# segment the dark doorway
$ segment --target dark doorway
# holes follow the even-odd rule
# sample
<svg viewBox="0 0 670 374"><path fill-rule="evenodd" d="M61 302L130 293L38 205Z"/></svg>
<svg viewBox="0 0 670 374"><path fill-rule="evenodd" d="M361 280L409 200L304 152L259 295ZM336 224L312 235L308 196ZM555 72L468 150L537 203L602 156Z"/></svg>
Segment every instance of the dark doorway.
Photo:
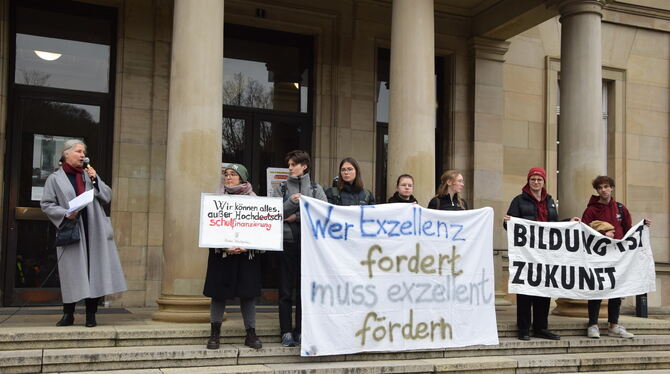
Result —
<svg viewBox="0 0 670 374"><path fill-rule="evenodd" d="M59 281L57 271L46 281L46 277L57 264L54 242L55 229L42 212L39 205L45 180L52 173L57 170L63 144L67 139L78 138L87 144L88 156L102 177L110 181L113 126L114 73L116 25L116 9L65 1L13 1L10 10L11 54L9 80L8 140L5 161L5 183L2 267L4 275L2 281L3 305L47 305L60 303Z"/></svg>
<svg viewBox="0 0 670 374"><path fill-rule="evenodd" d="M224 96L222 145L222 163L233 162L244 164L248 168L250 181L258 195L267 196L266 170L270 167L286 168L285 156L290 150L301 149L312 154L311 143L312 136L313 53L314 38L311 36L230 24L226 24L224 34ZM263 274L263 290L262 302L275 302L279 273L278 253L266 253L262 256Z"/></svg>

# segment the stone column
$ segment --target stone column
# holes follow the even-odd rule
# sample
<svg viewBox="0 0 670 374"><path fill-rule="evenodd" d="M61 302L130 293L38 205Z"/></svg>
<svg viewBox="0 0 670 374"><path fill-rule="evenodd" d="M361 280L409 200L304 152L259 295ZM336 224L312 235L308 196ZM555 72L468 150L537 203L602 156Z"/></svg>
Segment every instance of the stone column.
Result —
<svg viewBox="0 0 670 374"><path fill-rule="evenodd" d="M390 77L390 103L387 190L389 196L393 193L397 177L401 174L408 173L414 177L415 183L414 195L422 204L426 204L435 192L435 119L436 109L434 51L434 13L433 0L393 0L392 21Z"/></svg>
<svg viewBox="0 0 670 374"><path fill-rule="evenodd" d="M202 296L208 249L198 248L200 197L201 192L215 192L220 182L222 118L224 0L175 0L170 82L165 189L164 256L161 297L157 301L160 309L152 316L155 320L179 322L205 322L209 320L208 308L210 300Z"/></svg>
<svg viewBox="0 0 670 374"><path fill-rule="evenodd" d="M472 186L466 190L471 191L473 207L489 206L494 208L497 218L505 214L509 202L503 200L502 190L503 170L503 131L504 109L503 74L504 56L510 45L507 41L476 37L470 40L471 76L470 102L472 103L472 126L473 130L472 165L472 179ZM506 235L500 220L495 220L494 244L495 288L495 305L511 305L510 301L505 299L506 281L504 270L507 257L507 249ZM463 171L467 178L467 171Z"/></svg>
<svg viewBox="0 0 670 374"><path fill-rule="evenodd" d="M606 173L606 165L607 155L605 151L606 131L602 124L602 64L601 27L602 9L606 0L564 0L556 3L560 13L561 31L560 113L559 126L558 164L559 168L558 182L559 212L561 217L581 217L589 197L594 193L590 183L595 176ZM586 302L559 299L554 314L578 316L587 316Z"/></svg>
<svg viewBox="0 0 670 374"><path fill-rule="evenodd" d="M565 0L558 4L561 17L561 53L560 96L561 110L559 122L560 143L558 147L559 157L559 174L558 178L559 210L561 217L581 216L586 206L589 196L594 193L590 183L595 176L606 173L606 166L607 155L604 151L606 131L602 124L602 69L601 22L604 0Z"/></svg>

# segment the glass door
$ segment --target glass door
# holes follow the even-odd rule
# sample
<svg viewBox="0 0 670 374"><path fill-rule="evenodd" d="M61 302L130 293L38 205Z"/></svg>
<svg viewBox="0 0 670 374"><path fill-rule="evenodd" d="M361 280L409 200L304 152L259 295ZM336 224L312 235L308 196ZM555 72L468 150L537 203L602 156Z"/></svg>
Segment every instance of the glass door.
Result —
<svg viewBox="0 0 670 374"><path fill-rule="evenodd" d="M101 175L111 181L111 158L113 127L114 72L116 28L116 8L71 2L48 2L32 0L10 2L10 69L8 82L9 102L7 149L5 157L5 182L3 212L3 241L0 267L3 271L0 281L3 305L45 305L61 303L55 246L55 228L41 211L40 203L46 178L58 168L64 141L73 138L81 139L87 144L88 157ZM54 274L47 278L53 269Z"/></svg>

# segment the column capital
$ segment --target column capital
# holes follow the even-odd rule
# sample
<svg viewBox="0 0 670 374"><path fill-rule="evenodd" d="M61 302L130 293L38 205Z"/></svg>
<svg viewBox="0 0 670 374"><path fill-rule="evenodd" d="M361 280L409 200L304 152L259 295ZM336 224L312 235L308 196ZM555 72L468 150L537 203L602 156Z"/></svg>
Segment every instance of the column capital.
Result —
<svg viewBox="0 0 670 374"><path fill-rule="evenodd" d="M577 14L590 13L596 14L602 18L602 11L604 7L611 0L547 0L547 7L553 7L558 9L560 16L559 22L566 18Z"/></svg>
<svg viewBox="0 0 670 374"><path fill-rule="evenodd" d="M509 41L480 37L473 37L468 42L471 53L475 58L484 59L501 62L504 62L504 56L508 50L510 45Z"/></svg>

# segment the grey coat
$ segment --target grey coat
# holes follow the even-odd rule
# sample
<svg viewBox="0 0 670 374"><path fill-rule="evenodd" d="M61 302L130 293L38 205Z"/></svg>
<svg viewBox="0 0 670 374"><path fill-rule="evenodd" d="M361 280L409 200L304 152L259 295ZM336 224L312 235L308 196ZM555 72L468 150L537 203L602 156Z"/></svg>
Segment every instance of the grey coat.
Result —
<svg viewBox="0 0 670 374"><path fill-rule="evenodd" d="M114 240L111 222L104 212L101 203L107 204L111 201L112 193L111 189L98 177L97 182L99 190L95 190L95 197L93 202L86 207L88 224L90 263L90 279L88 274L87 261L86 239L81 216L77 216L79 230L81 235L81 240L77 243L57 248L59 274L62 297L64 303L73 303L85 298L94 298L127 290L125 279ZM59 227L65 216L69 201L76 197L75 191L67 175L61 168L47 178L45 185L41 202L41 208L55 226ZM84 172L85 190L95 189L89 177Z"/></svg>
<svg viewBox="0 0 670 374"><path fill-rule="evenodd" d="M320 185L315 183L315 190L313 191L309 173L307 173L300 177L289 176L287 180L281 184L276 186L273 191L273 196L283 197L284 201L283 207L285 219L295 213L299 219L295 222L300 222L300 204L293 202L290 198L290 196L296 193L300 193L306 196L315 198L323 201L327 201L325 193L323 189ZM293 235L290 227L288 223L284 221L283 235L284 241L293 242ZM282 193L282 185L285 184L285 193Z"/></svg>

